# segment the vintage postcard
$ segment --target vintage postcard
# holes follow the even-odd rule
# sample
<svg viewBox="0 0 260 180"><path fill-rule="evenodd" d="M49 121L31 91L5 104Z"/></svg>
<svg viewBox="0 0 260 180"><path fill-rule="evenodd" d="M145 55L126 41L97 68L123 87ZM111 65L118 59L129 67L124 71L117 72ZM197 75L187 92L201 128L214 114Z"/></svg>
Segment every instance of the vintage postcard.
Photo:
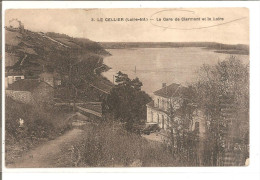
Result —
<svg viewBox="0 0 260 180"><path fill-rule="evenodd" d="M248 166L250 157L249 148L249 56L249 8L220 8L130 8L118 9L114 8L66 9L8 9L4 12L5 80L5 165L6 169L17 168L36 168L143 167L207 167Z"/></svg>

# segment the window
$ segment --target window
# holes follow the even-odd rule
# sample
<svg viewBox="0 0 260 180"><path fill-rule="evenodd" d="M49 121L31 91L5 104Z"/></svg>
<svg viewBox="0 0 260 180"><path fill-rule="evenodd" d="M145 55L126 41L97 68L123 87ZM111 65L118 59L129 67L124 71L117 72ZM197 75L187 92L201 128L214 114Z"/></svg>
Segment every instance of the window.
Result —
<svg viewBox="0 0 260 180"><path fill-rule="evenodd" d="M199 132L199 122L195 122L195 131Z"/></svg>
<svg viewBox="0 0 260 180"><path fill-rule="evenodd" d="M20 80L21 80L21 77L15 77L15 81Z"/></svg>
<svg viewBox="0 0 260 180"><path fill-rule="evenodd" d="M151 122L153 122L153 112L151 110Z"/></svg>
<svg viewBox="0 0 260 180"><path fill-rule="evenodd" d="M159 98L157 99L158 103L157 104L159 109Z"/></svg>
<svg viewBox="0 0 260 180"><path fill-rule="evenodd" d="M159 114L157 114L157 122L159 125Z"/></svg>

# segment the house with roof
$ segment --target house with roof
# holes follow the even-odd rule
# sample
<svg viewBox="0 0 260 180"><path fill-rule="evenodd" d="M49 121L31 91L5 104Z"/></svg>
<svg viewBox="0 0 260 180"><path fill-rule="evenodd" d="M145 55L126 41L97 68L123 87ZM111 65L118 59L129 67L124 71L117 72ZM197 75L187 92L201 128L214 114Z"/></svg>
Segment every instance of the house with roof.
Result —
<svg viewBox="0 0 260 180"><path fill-rule="evenodd" d="M158 90L153 93L153 101L147 104L147 123L154 123L158 124L160 128L165 129L166 129L167 126L169 121L169 115L168 111L171 103L174 104L173 108L175 109L179 108L181 99L178 96L180 85L174 83L170 85L166 86L166 83L162 83L162 88Z"/></svg>
<svg viewBox="0 0 260 180"><path fill-rule="evenodd" d="M20 72L13 72L9 73L6 73L5 76L5 88L8 88L9 85L14 83L15 82L19 80L25 79L24 74Z"/></svg>
<svg viewBox="0 0 260 180"><path fill-rule="evenodd" d="M54 89L55 87L60 85L61 83L59 78L52 73L45 73L45 72L41 74L39 79L21 79L17 80L11 84L6 88L6 95L17 101L28 104L36 104L34 103L41 104L52 104L54 99Z"/></svg>
<svg viewBox="0 0 260 180"><path fill-rule="evenodd" d="M33 105L38 104L44 104L48 103L49 104L53 102L54 90L54 88L47 83L38 79L24 79L16 81L12 85L11 83L7 89L6 88L5 94L15 100L20 102Z"/></svg>
<svg viewBox="0 0 260 180"><path fill-rule="evenodd" d="M162 83L162 88L158 90L153 93L153 100L147 104L147 124L158 124L161 129L165 130L169 127L170 115L170 109L174 112L180 108L185 98L189 98L190 90L186 87L179 84L173 83L167 86L166 83ZM193 113L193 123L191 123L190 130L192 131L197 130L202 133L206 132L205 131L205 120L204 115L202 111L195 108L194 112ZM177 121L177 122L181 120L181 116L175 116L173 121Z"/></svg>

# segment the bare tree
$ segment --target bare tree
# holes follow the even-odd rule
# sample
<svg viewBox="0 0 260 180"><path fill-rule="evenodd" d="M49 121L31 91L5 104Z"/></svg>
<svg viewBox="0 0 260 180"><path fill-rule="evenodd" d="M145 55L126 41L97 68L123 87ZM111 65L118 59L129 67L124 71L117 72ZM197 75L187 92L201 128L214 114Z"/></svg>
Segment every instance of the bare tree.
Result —
<svg viewBox="0 0 260 180"><path fill-rule="evenodd" d="M193 102L194 101L193 97L194 93L191 86L190 88L185 88L185 90L181 92L181 97L177 98L179 100L172 99L169 104L168 113L168 123L166 131L166 141L171 152L174 157L178 159L183 163L187 165L191 165L192 163L196 163L197 156L198 134L191 131L191 127L193 123L193 112L195 111L196 107ZM197 163L193 165L198 165Z"/></svg>
<svg viewBox="0 0 260 180"><path fill-rule="evenodd" d="M204 109L208 118L207 145L207 153L206 155L208 159L206 165L223 165L225 158L225 153L230 150L234 149L236 143L240 141L240 145L245 144L249 144L244 140L249 128L249 70L248 65L243 64L241 61L231 56L228 60L220 61L216 66L203 65L199 71L198 81L196 83L197 92L199 92L198 97L200 108Z"/></svg>

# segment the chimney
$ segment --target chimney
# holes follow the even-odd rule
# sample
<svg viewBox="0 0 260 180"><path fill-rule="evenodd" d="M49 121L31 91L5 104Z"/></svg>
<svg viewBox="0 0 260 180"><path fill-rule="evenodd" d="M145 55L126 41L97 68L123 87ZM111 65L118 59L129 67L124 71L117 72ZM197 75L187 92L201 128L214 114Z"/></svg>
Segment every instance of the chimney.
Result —
<svg viewBox="0 0 260 180"><path fill-rule="evenodd" d="M162 88L165 88L165 94L167 94L167 84L166 83L162 83Z"/></svg>

